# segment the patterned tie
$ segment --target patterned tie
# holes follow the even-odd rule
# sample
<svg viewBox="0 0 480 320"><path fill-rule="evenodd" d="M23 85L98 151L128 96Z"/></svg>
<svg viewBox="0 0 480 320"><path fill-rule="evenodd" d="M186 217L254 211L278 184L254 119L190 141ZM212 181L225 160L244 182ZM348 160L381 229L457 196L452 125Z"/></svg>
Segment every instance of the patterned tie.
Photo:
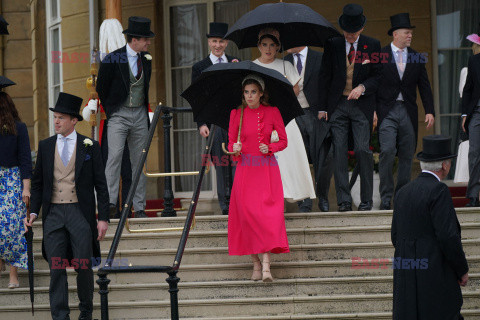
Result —
<svg viewBox="0 0 480 320"><path fill-rule="evenodd" d="M348 59L351 65L354 62L355 58L355 51L354 44L351 44L348 55Z"/></svg>
<svg viewBox="0 0 480 320"><path fill-rule="evenodd" d="M222 57L219 57L217 63L222 63L223 61Z"/></svg>
<svg viewBox="0 0 480 320"><path fill-rule="evenodd" d="M297 70L299 74L300 75L302 71L303 67L301 59L301 54L297 53L296 55L297 59Z"/></svg>
<svg viewBox="0 0 480 320"><path fill-rule="evenodd" d="M63 143L63 147L61 155L61 160L66 168L69 162L68 144L68 140L66 137L62 137Z"/></svg>
<svg viewBox="0 0 480 320"><path fill-rule="evenodd" d="M142 67L141 57L140 53L137 53L137 72L136 79L139 80L141 76L143 70Z"/></svg>
<svg viewBox="0 0 480 320"><path fill-rule="evenodd" d="M401 49L397 50L398 59L397 62L397 66L399 73L401 79L405 70L406 65L403 60L403 49Z"/></svg>

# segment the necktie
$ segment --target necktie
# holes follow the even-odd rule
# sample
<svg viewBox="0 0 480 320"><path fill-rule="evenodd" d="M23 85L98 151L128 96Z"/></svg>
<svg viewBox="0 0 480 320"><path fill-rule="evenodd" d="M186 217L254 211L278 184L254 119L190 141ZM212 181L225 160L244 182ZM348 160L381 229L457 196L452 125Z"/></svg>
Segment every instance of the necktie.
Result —
<svg viewBox="0 0 480 320"><path fill-rule="evenodd" d="M355 58L355 51L354 44L351 44L348 55L348 59L351 65L354 62Z"/></svg>
<svg viewBox="0 0 480 320"><path fill-rule="evenodd" d="M141 76L143 70L142 67L141 57L140 53L137 53L137 72L136 79L139 80Z"/></svg>
<svg viewBox="0 0 480 320"><path fill-rule="evenodd" d="M401 79L404 73L406 64L404 63L403 58L403 49L398 49L400 50L397 50L398 59L397 60L397 66L399 71L400 77Z"/></svg>
<svg viewBox="0 0 480 320"><path fill-rule="evenodd" d="M222 63L223 60L222 57L219 57L217 63Z"/></svg>
<svg viewBox="0 0 480 320"><path fill-rule="evenodd" d="M63 147L61 155L61 160L66 168L69 162L68 144L67 143L68 139L66 137L62 137L63 143Z"/></svg>
<svg viewBox="0 0 480 320"><path fill-rule="evenodd" d="M297 70L299 74L300 75L302 71L303 67L301 58L301 54L298 53L296 54L297 58Z"/></svg>

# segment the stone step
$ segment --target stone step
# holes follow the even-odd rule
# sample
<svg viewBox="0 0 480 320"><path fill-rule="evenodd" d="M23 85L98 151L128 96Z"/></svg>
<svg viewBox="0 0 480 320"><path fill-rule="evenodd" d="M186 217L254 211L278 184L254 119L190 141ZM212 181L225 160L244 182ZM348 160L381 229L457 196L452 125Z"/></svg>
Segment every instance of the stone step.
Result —
<svg viewBox="0 0 480 320"><path fill-rule="evenodd" d="M272 283L254 282L250 280L232 281L179 282L179 299L213 299L236 298L248 298L280 296L316 296L321 295L362 294L391 293L393 289L393 276L368 276L366 277L345 277L325 278L277 279ZM156 283L114 284L109 285L109 301L146 301L154 299L168 299L168 285L165 281ZM30 303L28 286L13 290L9 289L0 289L0 297L1 305L22 305ZM35 288L35 304L49 304L48 286ZM480 273L469 274L469 282L466 290L475 291L480 290ZM74 282L69 287L69 301L76 301L76 286ZM99 295L95 295L95 299L99 299ZM98 292L98 286L95 291Z"/></svg>
<svg viewBox="0 0 480 320"><path fill-rule="evenodd" d="M287 234L290 245L301 244L330 243L363 243L384 241L386 242L391 241L390 225L378 225L376 226L325 227L319 228L287 228ZM181 232L167 232L163 233L138 233L134 234L124 233L118 247L119 250L132 249L152 249L173 248L177 247L181 236ZM228 245L228 235L226 230L220 231L192 231L189 235L187 245L189 248L198 247L222 247ZM462 226L462 235L463 239L478 239L480 232L480 223L464 223ZM102 244L102 248L109 248L113 239L113 234L108 234ZM34 236L34 248L39 250L41 244L42 238L39 236Z"/></svg>
<svg viewBox="0 0 480 320"><path fill-rule="evenodd" d="M285 213L285 217L287 228L321 227L340 226L338 227L357 226L366 226L391 225L393 211L389 210L378 211L362 211L340 212L333 212L289 213ZM177 228L183 228L185 221L185 217L161 217L157 218L148 218L130 219L130 227L134 230L141 229L164 228L174 227ZM194 230L227 230L228 217L221 215L204 215L196 217L196 225ZM480 208L457 208L457 215L461 224L466 223L480 223ZM112 219L108 228L107 234L114 234L118 224L119 219ZM34 231L36 236L41 236L42 232L41 227L41 221L36 221L34 225ZM127 234L126 229L123 234Z"/></svg>
<svg viewBox="0 0 480 320"><path fill-rule="evenodd" d="M295 314L344 313L352 312L353 306L357 313L377 313L390 312L392 307L392 294L350 294L348 295L301 296L262 298L216 299L196 299L179 301L179 308L181 317L194 317L200 315L204 317L212 317L221 314L235 314L245 316L255 316ZM109 302L109 314L111 319L137 319L168 318L170 314L170 301L167 299L155 301L136 301L132 302L116 301ZM0 311L6 319L20 318L20 312L27 315L30 305L20 305L16 306L0 306ZM462 307L466 310L476 310L480 302L480 291L463 291L464 303ZM45 304L36 305L35 320L50 319L49 305ZM99 317L99 306L97 302L94 306L94 317ZM74 311L71 316L75 318L78 312L72 302L71 307Z"/></svg>
<svg viewBox="0 0 480 320"><path fill-rule="evenodd" d="M281 261L296 261L313 260L315 261L336 259L352 259L352 257L365 257L385 259L393 257L394 249L390 242L372 242L368 243L337 243L315 244L302 244L289 246L291 253L272 256L272 262ZM122 265L132 264L135 265L167 265L171 264L176 253L177 249L126 249L117 251L116 257ZM182 262L187 264L214 263L228 263L243 262L247 259L242 256L228 256L228 247L194 247L192 248L186 247ZM464 250L468 255L480 255L480 239L467 239L463 241ZM37 269L48 269L47 262L41 258L41 254L38 249L34 254ZM105 250L101 255L106 256L109 252Z"/></svg>
<svg viewBox="0 0 480 320"><path fill-rule="evenodd" d="M277 279L324 278L327 277L354 277L377 276L389 276L393 275L391 263L388 263L385 268L379 267L363 268L357 269L352 267L352 261L350 258L341 260L309 261L273 261L271 267L273 276ZM222 281L225 280L246 280L250 278L252 271L252 265L246 256L243 263L198 264L186 264L182 263L178 274L182 282ZM163 274L152 275L150 274L111 274L107 277L111 280L111 284L129 284L134 283L138 284L163 282L167 275ZM49 270L43 269L35 269L35 285L40 287L49 285ZM480 255L475 256L467 256L467 260L470 268L470 273L480 273ZM19 270L20 283L22 287L28 286L28 273L24 270ZM68 268L67 273L69 283L73 284L75 280L76 274L74 270ZM8 277L0 277L0 287L3 288L7 286L8 282ZM94 268L95 279L99 279L96 275L97 270ZM165 265L170 265L173 263L169 263Z"/></svg>

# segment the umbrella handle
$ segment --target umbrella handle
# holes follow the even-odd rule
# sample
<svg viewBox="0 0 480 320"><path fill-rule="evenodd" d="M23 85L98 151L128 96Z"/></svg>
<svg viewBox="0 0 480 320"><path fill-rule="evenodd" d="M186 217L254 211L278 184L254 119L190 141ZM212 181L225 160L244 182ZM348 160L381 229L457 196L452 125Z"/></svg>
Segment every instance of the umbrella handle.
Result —
<svg viewBox="0 0 480 320"><path fill-rule="evenodd" d="M241 109L241 113L239 125L237 140L237 143L240 143L241 134L241 130L243 121L244 108L242 105ZM237 153L235 152L229 152L225 147L225 143L222 143L222 149L225 154L232 155Z"/></svg>

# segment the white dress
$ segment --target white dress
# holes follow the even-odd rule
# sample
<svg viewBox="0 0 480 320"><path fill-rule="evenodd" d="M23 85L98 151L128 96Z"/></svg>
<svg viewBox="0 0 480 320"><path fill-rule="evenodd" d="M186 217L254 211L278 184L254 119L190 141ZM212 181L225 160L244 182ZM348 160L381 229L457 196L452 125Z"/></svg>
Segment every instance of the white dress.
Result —
<svg viewBox="0 0 480 320"><path fill-rule="evenodd" d="M468 153L469 152L469 141L467 140L459 144L458 153L455 172L454 179L454 183L468 183L469 179ZM465 85L468 72L468 68L464 67L461 71L459 82L459 90L460 98L462 98L464 85Z"/></svg>
<svg viewBox="0 0 480 320"><path fill-rule="evenodd" d="M287 148L282 151L275 153L279 166L285 199L290 202L296 202L308 198L315 199L316 197L311 172L302 136L294 118L286 127L288 143ZM290 62L279 59L275 59L272 63L264 64L257 59L253 62L263 67L275 70L285 75L290 82L294 85L301 79L294 67Z"/></svg>

